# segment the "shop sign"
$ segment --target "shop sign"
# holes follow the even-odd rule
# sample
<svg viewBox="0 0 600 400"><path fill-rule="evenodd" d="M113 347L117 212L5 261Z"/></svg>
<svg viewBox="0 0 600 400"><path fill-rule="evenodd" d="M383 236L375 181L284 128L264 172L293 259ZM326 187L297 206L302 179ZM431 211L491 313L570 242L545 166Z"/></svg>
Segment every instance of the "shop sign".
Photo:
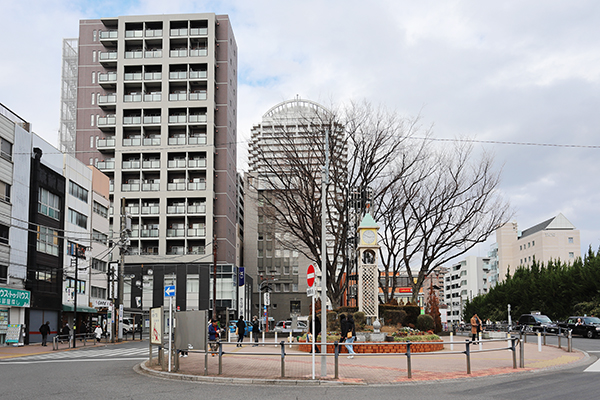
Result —
<svg viewBox="0 0 600 400"><path fill-rule="evenodd" d="M5 306L25 307L29 308L30 306L31 291L22 290L7 288L0 288L0 305Z"/></svg>

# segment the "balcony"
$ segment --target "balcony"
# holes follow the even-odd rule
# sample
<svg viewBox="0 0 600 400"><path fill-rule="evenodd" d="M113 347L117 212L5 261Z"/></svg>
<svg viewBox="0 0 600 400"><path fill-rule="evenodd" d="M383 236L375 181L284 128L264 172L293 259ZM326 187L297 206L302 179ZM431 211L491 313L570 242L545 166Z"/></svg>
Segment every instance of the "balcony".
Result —
<svg viewBox="0 0 600 400"><path fill-rule="evenodd" d="M141 49L134 49L136 50L131 50L125 51L125 59L139 59L143 58L144 54L144 51Z"/></svg>
<svg viewBox="0 0 600 400"><path fill-rule="evenodd" d="M167 207L167 214L185 214L186 207L184 206L186 205L171 205Z"/></svg>
<svg viewBox="0 0 600 400"><path fill-rule="evenodd" d="M142 191L159 191L160 189L160 181L158 180L153 180L155 181L150 181L142 183Z"/></svg>
<svg viewBox="0 0 600 400"><path fill-rule="evenodd" d="M187 210L188 214L205 214L206 212L206 205L204 204L201 204L197 205L188 205Z"/></svg>
<svg viewBox="0 0 600 400"><path fill-rule="evenodd" d="M170 191L182 191L186 190L186 183L184 182L171 182L167 184L167 190Z"/></svg>
<svg viewBox="0 0 600 400"><path fill-rule="evenodd" d="M206 159L204 158L200 158L196 159L190 159L188 162L188 167L191 168L206 168Z"/></svg>
<svg viewBox="0 0 600 400"><path fill-rule="evenodd" d="M123 119L123 124L126 125L140 125L141 123L141 116L124 116Z"/></svg>
<svg viewBox="0 0 600 400"><path fill-rule="evenodd" d="M144 101L147 102L160 102L162 99L162 93L160 92L154 92L156 93L145 94L144 97Z"/></svg>
<svg viewBox="0 0 600 400"><path fill-rule="evenodd" d="M142 73L140 72L134 72L130 73L125 73L124 76L124 81L141 81L142 79Z"/></svg>
<svg viewBox="0 0 600 400"><path fill-rule="evenodd" d="M161 116L159 115L145 115L143 119L145 125L146 124L160 124L161 122Z"/></svg>
<svg viewBox="0 0 600 400"><path fill-rule="evenodd" d="M170 57L176 58L177 57L187 57L188 50L186 49L188 48L184 48L180 49L176 49L170 50Z"/></svg>
<svg viewBox="0 0 600 400"><path fill-rule="evenodd" d="M168 140L168 145L184 145L186 144L186 140L185 136L181 137L169 137Z"/></svg>
<svg viewBox="0 0 600 400"><path fill-rule="evenodd" d="M187 116L185 115L169 115L169 123L186 123L187 121Z"/></svg>
<svg viewBox="0 0 600 400"><path fill-rule="evenodd" d="M142 100L142 94L140 93L130 93L132 94L128 94L124 95L123 101L126 102L141 102Z"/></svg>
<svg viewBox="0 0 600 400"><path fill-rule="evenodd" d="M116 141L114 138L110 138L106 139L107 138L101 138L103 139L98 139L96 146L98 150L103 151L109 150L113 150L115 149Z"/></svg>
<svg viewBox="0 0 600 400"><path fill-rule="evenodd" d="M126 213L133 216L134 215L139 215L140 211L140 210L139 206L135 205L133 206L126 206L125 209Z"/></svg>
<svg viewBox="0 0 600 400"><path fill-rule="evenodd" d="M176 93L170 93L169 96L169 101L185 101L187 98L187 93L185 92L180 92Z"/></svg>
<svg viewBox="0 0 600 400"><path fill-rule="evenodd" d="M205 246L190 246L188 250L188 254L198 255L202 255L205 254Z"/></svg>
<svg viewBox="0 0 600 400"><path fill-rule="evenodd" d="M115 72L109 72L107 73L99 73L98 76L98 83L103 87L114 87L117 81L117 73Z"/></svg>
<svg viewBox="0 0 600 400"><path fill-rule="evenodd" d="M116 30L108 30L106 31L100 31L100 39L101 41L108 40L113 40L118 39L118 31Z"/></svg>
<svg viewBox="0 0 600 400"><path fill-rule="evenodd" d="M100 52L99 55L99 59L100 63L106 66L111 65L116 65L118 55L117 51L108 51L104 52Z"/></svg>
<svg viewBox="0 0 600 400"><path fill-rule="evenodd" d="M207 137L206 135L203 135L199 136L190 136L188 142L188 144L192 145L201 144L206 144L207 142Z"/></svg>
<svg viewBox="0 0 600 400"><path fill-rule="evenodd" d="M187 231L187 236L190 237L204 237L206 236L206 232L205 228L189 228Z"/></svg>
<svg viewBox="0 0 600 400"><path fill-rule="evenodd" d="M97 101L98 99L98 104L100 107L107 108L113 108L116 106L117 98L116 94L111 94L109 95L99 95Z"/></svg>
<svg viewBox="0 0 600 400"><path fill-rule="evenodd" d="M190 31L190 36L201 36L208 35L208 28L191 28Z"/></svg>
<svg viewBox="0 0 600 400"><path fill-rule="evenodd" d="M160 213L160 209L158 205L145 205L147 206L142 206L141 213L142 211L142 215L157 215Z"/></svg>
<svg viewBox="0 0 600 400"><path fill-rule="evenodd" d="M189 117L189 122L192 123L206 123L207 121L207 115L205 114L190 114Z"/></svg>
<svg viewBox="0 0 600 400"><path fill-rule="evenodd" d="M158 228L143 229L143 227L140 232L140 237L143 238L156 238L159 236L159 232Z"/></svg>
<svg viewBox="0 0 600 400"><path fill-rule="evenodd" d="M170 29L170 36L187 36L188 32L187 28L181 28L177 29Z"/></svg>
<svg viewBox="0 0 600 400"><path fill-rule="evenodd" d="M198 100L207 100L207 91L205 90L203 91L198 91L192 92L189 94L189 98L191 101Z"/></svg>
<svg viewBox="0 0 600 400"><path fill-rule="evenodd" d="M172 246L167 250L167 254L170 255L182 255L186 254L185 251L185 247L183 246Z"/></svg>
<svg viewBox="0 0 600 400"><path fill-rule="evenodd" d="M150 81L155 80L161 80L162 78L162 72L148 72L144 73L144 80Z"/></svg>
<svg viewBox="0 0 600 400"><path fill-rule="evenodd" d="M122 169L139 169L140 167L140 161L138 160L129 160L125 161L126 160L122 161Z"/></svg>
<svg viewBox="0 0 600 400"><path fill-rule="evenodd" d="M162 37L163 35L163 30L161 29L147 29L145 32L145 36L148 37Z"/></svg>
<svg viewBox="0 0 600 400"><path fill-rule="evenodd" d="M123 183L121 186L121 191L124 192L136 192L140 191L140 186L139 182L135 183Z"/></svg>
<svg viewBox="0 0 600 400"><path fill-rule="evenodd" d="M187 72L185 71L171 71L169 74L169 79L173 80L186 79L187 79Z"/></svg>
<svg viewBox="0 0 600 400"><path fill-rule="evenodd" d="M206 182L189 182L188 185L187 189L192 191L197 190L206 190Z"/></svg>
<svg viewBox="0 0 600 400"><path fill-rule="evenodd" d="M139 252L140 255L158 255L158 247L154 246L150 246L152 247L142 247Z"/></svg>
<svg viewBox="0 0 600 400"><path fill-rule="evenodd" d="M197 70L199 71L191 70L190 73L190 79L207 79L207 71L203 70Z"/></svg>
<svg viewBox="0 0 600 400"><path fill-rule="evenodd" d="M160 160L158 159L155 159L151 160L143 160L142 164L142 168L145 169L160 169Z"/></svg>
<svg viewBox="0 0 600 400"><path fill-rule="evenodd" d="M125 38L142 38L143 36L143 30L129 30L125 31Z"/></svg>
<svg viewBox="0 0 600 400"><path fill-rule="evenodd" d="M162 58L162 49L156 49L152 50L146 50L145 53L145 58Z"/></svg>
<svg viewBox="0 0 600 400"><path fill-rule="evenodd" d="M161 138L159 137L145 137L147 138L143 138L143 145L146 146L160 146L161 142Z"/></svg>
<svg viewBox="0 0 600 400"><path fill-rule="evenodd" d="M171 229L167 229L167 237L185 237L185 228L169 228Z"/></svg>
<svg viewBox="0 0 600 400"><path fill-rule="evenodd" d="M98 117L97 122L98 127L103 130L108 129L113 131L116 126L116 116L114 115L109 115L102 117Z"/></svg>
<svg viewBox="0 0 600 400"><path fill-rule="evenodd" d="M130 138L125 138L124 137L122 146L140 146L141 144L141 138L137 137L134 137Z"/></svg>
<svg viewBox="0 0 600 400"><path fill-rule="evenodd" d="M186 166L186 160L184 159L171 159L173 160L168 160L168 164L167 167L170 168L185 168Z"/></svg>
<svg viewBox="0 0 600 400"><path fill-rule="evenodd" d="M189 54L190 58L191 57L207 56L208 52L208 49L206 48L198 48L196 49L190 49Z"/></svg>
<svg viewBox="0 0 600 400"><path fill-rule="evenodd" d="M113 160L111 161L98 161L96 165L97 168L102 171L113 170L114 170L115 166L115 161Z"/></svg>

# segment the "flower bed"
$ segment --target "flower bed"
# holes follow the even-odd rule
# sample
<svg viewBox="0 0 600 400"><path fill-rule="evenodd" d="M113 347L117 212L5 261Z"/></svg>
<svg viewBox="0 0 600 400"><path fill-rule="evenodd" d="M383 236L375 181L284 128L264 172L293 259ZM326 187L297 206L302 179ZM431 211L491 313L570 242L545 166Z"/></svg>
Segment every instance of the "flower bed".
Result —
<svg viewBox="0 0 600 400"><path fill-rule="evenodd" d="M355 353L363 354L368 353L406 353L406 342L393 342L386 344L366 344L355 342L353 344L353 349ZM440 351L443 350L444 346L442 339L432 340L427 343L411 342L411 353ZM298 347L300 351L309 352L311 351L311 343L306 344L300 344ZM328 342L327 347L327 353L334 353L334 344ZM348 352L343 342L339 346L340 353L346 353ZM431 342L440 342L438 343L429 343ZM315 342L315 347L318 345Z"/></svg>

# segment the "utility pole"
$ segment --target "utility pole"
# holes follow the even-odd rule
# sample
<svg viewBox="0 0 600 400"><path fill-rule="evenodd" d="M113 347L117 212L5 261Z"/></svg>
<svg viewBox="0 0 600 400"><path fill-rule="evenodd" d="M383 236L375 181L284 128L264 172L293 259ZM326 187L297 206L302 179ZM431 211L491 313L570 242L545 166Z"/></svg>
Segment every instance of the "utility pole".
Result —
<svg viewBox="0 0 600 400"><path fill-rule="evenodd" d="M73 333L73 343L72 345L74 349L76 346L77 319L77 308L78 286L78 266L79 248L79 244L75 244L74 254L75 258L75 280L74 287L75 285L74 292L74 310Z"/></svg>
<svg viewBox="0 0 600 400"><path fill-rule="evenodd" d="M326 344L327 338L327 255L326 232L327 198L326 193L329 176L329 150L328 146L329 138L329 130L325 129L325 136L324 148L325 156L325 163L322 170L321 195L321 204L322 210L321 225L321 239L322 243L321 256L321 340L321 377L327 376L327 356L326 358L327 348Z"/></svg>
<svg viewBox="0 0 600 400"><path fill-rule="evenodd" d="M217 240L216 231L213 234L213 310L212 317L215 321L217 318L217 306L216 302L217 298ZM213 227L214 230L217 227Z"/></svg>
<svg viewBox="0 0 600 400"><path fill-rule="evenodd" d="M120 243L120 261L118 277L118 311L116 324L118 327L118 340L121 341L123 337L123 328L122 324L123 320L123 313L124 283L124 267L125 253L127 245L128 231L129 227L127 221L125 202L124 196L121 200L121 220Z"/></svg>

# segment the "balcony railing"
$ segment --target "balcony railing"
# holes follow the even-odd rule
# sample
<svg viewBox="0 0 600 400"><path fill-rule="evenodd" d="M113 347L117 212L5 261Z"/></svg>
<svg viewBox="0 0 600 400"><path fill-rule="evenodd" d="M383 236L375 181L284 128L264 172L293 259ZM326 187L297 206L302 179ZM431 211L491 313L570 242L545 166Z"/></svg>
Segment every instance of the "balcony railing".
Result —
<svg viewBox="0 0 600 400"><path fill-rule="evenodd" d="M206 190L206 183L204 182L189 182L188 185L188 190Z"/></svg>
<svg viewBox="0 0 600 400"><path fill-rule="evenodd" d="M100 170L114 170L115 166L115 161L98 161L96 165L96 167Z"/></svg>
<svg viewBox="0 0 600 400"><path fill-rule="evenodd" d="M153 50L146 50L145 53L145 58L161 58L162 56L162 50L160 49L157 49Z"/></svg>
<svg viewBox="0 0 600 400"><path fill-rule="evenodd" d="M123 183L121 189L121 191L125 192L129 192L140 191L140 184L138 183Z"/></svg>
<svg viewBox="0 0 600 400"><path fill-rule="evenodd" d="M128 94L124 95L124 97L123 101L126 102L141 102L142 100L142 94L140 93L137 93L133 94Z"/></svg>
<svg viewBox="0 0 600 400"><path fill-rule="evenodd" d="M159 235L159 230L155 228L150 228L152 229L141 229L140 233L140 237L144 238L147 237L158 237Z"/></svg>
<svg viewBox="0 0 600 400"><path fill-rule="evenodd" d="M126 206L125 209L126 213L130 214L131 215L139 215L140 211L140 210L139 206Z"/></svg>
<svg viewBox="0 0 600 400"><path fill-rule="evenodd" d="M125 59L139 59L143 58L144 54L144 51L140 49L136 49L138 50L133 50L125 51Z"/></svg>
<svg viewBox="0 0 600 400"><path fill-rule="evenodd" d="M202 71L197 71L191 70L190 73L190 79L206 79L207 77L207 71L201 70Z"/></svg>
<svg viewBox="0 0 600 400"><path fill-rule="evenodd" d="M118 31L116 30L110 30L106 31L101 31L100 34L100 38L101 40L106 39L117 39L118 37Z"/></svg>
<svg viewBox="0 0 600 400"><path fill-rule="evenodd" d="M206 205L200 204L202 205L188 205L187 210L188 213L193 214L201 214L206 213Z"/></svg>
<svg viewBox="0 0 600 400"><path fill-rule="evenodd" d="M145 115L143 120L144 122L144 124L160 124L161 122L161 116L159 115Z"/></svg>
<svg viewBox="0 0 600 400"><path fill-rule="evenodd" d="M185 209L186 209L185 205L170 205L172 206L167 206L167 213L170 214L185 214Z"/></svg>
<svg viewBox="0 0 600 400"><path fill-rule="evenodd" d="M188 32L187 28L179 28L177 29L170 29L170 36L187 36L187 32Z"/></svg>
<svg viewBox="0 0 600 400"><path fill-rule="evenodd" d="M191 246L188 250L188 254L199 255L205 254L205 247L203 246Z"/></svg>
<svg viewBox="0 0 600 400"><path fill-rule="evenodd" d="M147 102L158 102L162 100L162 93L158 92L160 93L155 93L145 94L144 97L144 101Z"/></svg>
<svg viewBox="0 0 600 400"><path fill-rule="evenodd" d="M203 136L190 136L188 142L188 144L206 144L207 142L207 136L205 135L201 135Z"/></svg>
<svg viewBox="0 0 600 400"><path fill-rule="evenodd" d="M147 138L143 138L143 145L146 146L160 146L161 142L161 138L159 137L151 137Z"/></svg>
<svg viewBox="0 0 600 400"><path fill-rule="evenodd" d="M108 104L112 104L116 103L117 99L117 96L114 94L110 94L112 95L99 95L98 98L98 104L101 105Z"/></svg>
<svg viewBox="0 0 600 400"><path fill-rule="evenodd" d="M162 78L162 72L147 72L145 73L144 74L144 79L147 80L161 80Z"/></svg>
<svg viewBox="0 0 600 400"><path fill-rule="evenodd" d="M172 160L168 160L168 168L185 168L186 166L186 160L184 159L174 159Z"/></svg>
<svg viewBox="0 0 600 400"><path fill-rule="evenodd" d="M169 118L169 123L185 123L187 120L187 116L185 115L170 115Z"/></svg>
<svg viewBox="0 0 600 400"><path fill-rule="evenodd" d="M125 37L128 38L139 38L143 37L143 30L128 30L126 31L125 32Z"/></svg>
<svg viewBox="0 0 600 400"><path fill-rule="evenodd" d="M124 116L123 119L123 123L124 125L141 124L141 116Z"/></svg>
<svg viewBox="0 0 600 400"><path fill-rule="evenodd" d="M170 191L182 191L186 190L186 183L184 182L179 182L177 183L168 183L167 186L167 190Z"/></svg>
<svg viewBox="0 0 600 400"><path fill-rule="evenodd" d="M99 149L110 148L114 148L116 144L116 142L114 138L109 138L111 139L98 139L97 144L97 148Z"/></svg>
<svg viewBox="0 0 600 400"><path fill-rule="evenodd" d="M173 49L175 50L170 50L170 57L187 57L187 49Z"/></svg>
<svg viewBox="0 0 600 400"><path fill-rule="evenodd" d="M190 159L188 162L188 167L193 168L205 168L206 166L206 160L205 158L201 158L199 159Z"/></svg>
<svg viewBox="0 0 600 400"><path fill-rule="evenodd" d="M171 229L167 229L167 237L185 237L185 228L169 228Z"/></svg>
<svg viewBox="0 0 600 400"><path fill-rule="evenodd" d="M106 73L99 73L98 75L98 79L99 83L114 82L118 81L117 80L117 73L113 72L110 72Z"/></svg>
<svg viewBox="0 0 600 400"><path fill-rule="evenodd" d="M142 183L142 191L159 191L160 189L160 182L155 181L155 182Z"/></svg>
<svg viewBox="0 0 600 400"><path fill-rule="evenodd" d="M160 167L160 160L143 160L142 164L142 168L147 169L159 169Z"/></svg>
<svg viewBox="0 0 600 400"><path fill-rule="evenodd" d="M98 126L112 126L116 125L116 118L113 114L112 116L98 117L98 121L97 122Z"/></svg>
<svg viewBox="0 0 600 400"><path fill-rule="evenodd" d="M191 28L190 31L190 36L208 35L208 28Z"/></svg>
<svg viewBox="0 0 600 400"><path fill-rule="evenodd" d="M207 98L207 92L205 91L201 91L199 92L193 92L189 94L189 99L192 100L206 100Z"/></svg>
<svg viewBox="0 0 600 400"><path fill-rule="evenodd" d="M132 73L125 73L124 76L124 80L127 81L141 81L142 79L142 73L140 72L134 72Z"/></svg>
<svg viewBox="0 0 600 400"><path fill-rule="evenodd" d="M190 123L196 123L207 122L207 115L205 114L191 114L188 119Z"/></svg>
<svg viewBox="0 0 600 400"><path fill-rule="evenodd" d="M123 146L140 146L141 144L141 138L124 138L123 141Z"/></svg>
<svg viewBox="0 0 600 400"><path fill-rule="evenodd" d="M171 145L182 145L186 144L186 138L184 137L169 137L168 140L168 144Z"/></svg>
<svg viewBox="0 0 600 400"><path fill-rule="evenodd" d="M111 51L107 52L100 52L99 57L100 61L110 61L114 60L116 61L118 57L118 53L115 51Z"/></svg>
<svg viewBox="0 0 600 400"><path fill-rule="evenodd" d="M163 32L162 29L147 29L145 32L146 37L161 37L163 36Z"/></svg>
<svg viewBox="0 0 600 400"><path fill-rule="evenodd" d="M185 101L187 98L187 93L170 93L169 96L169 101Z"/></svg>
<svg viewBox="0 0 600 400"><path fill-rule="evenodd" d="M207 56L208 52L208 49L206 48L202 48L198 49L190 49L189 54L190 57Z"/></svg>
<svg viewBox="0 0 600 400"><path fill-rule="evenodd" d="M187 72L185 71L171 71L169 74L169 79L175 80L178 79L187 79Z"/></svg>
<svg viewBox="0 0 600 400"><path fill-rule="evenodd" d="M129 160L125 161L126 160L122 161L122 169L139 169L140 167L140 161L138 160Z"/></svg>
<svg viewBox="0 0 600 400"><path fill-rule="evenodd" d="M145 248L141 248L139 254L142 255L157 255L158 253L158 247L143 247Z"/></svg>
<svg viewBox="0 0 600 400"><path fill-rule="evenodd" d="M142 207L141 211L142 215L155 215L159 214L160 210L159 206L157 205L150 205L146 206L142 206Z"/></svg>
<svg viewBox="0 0 600 400"><path fill-rule="evenodd" d="M168 255L184 255L185 253L185 247L179 246L173 246L169 248L167 252Z"/></svg>
<svg viewBox="0 0 600 400"><path fill-rule="evenodd" d="M203 237L206 235L206 231L205 228L189 228L187 231L187 236L190 237Z"/></svg>

